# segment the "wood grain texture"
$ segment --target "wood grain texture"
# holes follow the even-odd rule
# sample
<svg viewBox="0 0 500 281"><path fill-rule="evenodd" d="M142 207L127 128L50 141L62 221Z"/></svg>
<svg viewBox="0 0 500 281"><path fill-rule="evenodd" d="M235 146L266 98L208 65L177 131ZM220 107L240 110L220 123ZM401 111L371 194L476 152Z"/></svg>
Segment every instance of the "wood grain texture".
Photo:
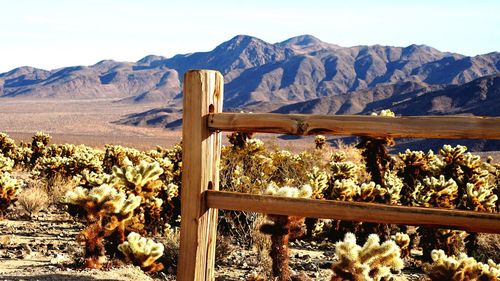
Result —
<svg viewBox="0 0 500 281"><path fill-rule="evenodd" d="M207 203L209 208L256 212L270 214L324 218L368 222L395 224L416 225L430 226L446 228L460 229L475 232L500 233L500 213L489 213L443 209L399 206L370 203L304 199L246 194L220 191L207 191Z"/></svg>
<svg viewBox="0 0 500 281"><path fill-rule="evenodd" d="M177 280L183 281L206 280L214 280L214 264L217 221L217 209L207 209L204 191L210 188L216 190L218 189L218 167L220 159L221 133L210 131L207 125L209 112L222 112L223 90L223 77L219 72L208 70L191 70L186 73L184 79L183 145L183 165L181 199L181 218L180 249L177 274Z"/></svg>
<svg viewBox="0 0 500 281"><path fill-rule="evenodd" d="M460 139L500 139L500 117L446 116L416 116L390 117L355 115L341 115L335 116L291 114L257 113L253 114L243 113L217 113L210 115L208 125L212 130L229 131L256 132L298 135L330 134L330 135L383 137L388 136L399 138L437 138Z"/></svg>

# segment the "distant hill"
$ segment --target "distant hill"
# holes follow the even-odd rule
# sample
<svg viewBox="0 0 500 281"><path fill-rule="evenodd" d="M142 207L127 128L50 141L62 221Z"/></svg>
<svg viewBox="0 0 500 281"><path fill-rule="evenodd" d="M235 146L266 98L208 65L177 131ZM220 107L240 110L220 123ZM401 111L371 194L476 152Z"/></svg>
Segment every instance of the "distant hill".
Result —
<svg viewBox="0 0 500 281"><path fill-rule="evenodd" d="M212 51L178 55L168 58L150 55L134 63L105 60L91 66L73 66L49 71L27 67L22 67L0 74L0 97L18 97L72 99L116 98L128 103L153 103L172 106L180 106L182 77L186 70L199 68L220 70L225 76L225 107L237 109L250 107L274 110L284 105L325 97L330 97L374 88L382 84L391 84L404 82L423 83L430 86L443 85L458 85L469 82L477 78L498 73L500 68L500 53L496 52L472 57L443 52L424 45L412 45L405 47L375 46L364 46L344 47L324 42L310 35L297 36L278 43L272 44L251 36L239 35L215 47Z"/></svg>
<svg viewBox="0 0 500 281"><path fill-rule="evenodd" d="M456 114L467 115L500 116L500 74L496 74L479 78L463 85L455 86L430 85L423 82L401 82L379 85L371 89L360 90L340 95L315 99L303 102L295 103L281 107L271 112L288 114L293 113L330 115L341 114L368 114L385 109L391 109L399 115L437 115ZM143 125L170 128L175 128L181 125L180 117L182 117L180 109L165 108L152 110L132 115L122 119L117 123L132 125ZM259 109L258 104L249 109Z"/></svg>

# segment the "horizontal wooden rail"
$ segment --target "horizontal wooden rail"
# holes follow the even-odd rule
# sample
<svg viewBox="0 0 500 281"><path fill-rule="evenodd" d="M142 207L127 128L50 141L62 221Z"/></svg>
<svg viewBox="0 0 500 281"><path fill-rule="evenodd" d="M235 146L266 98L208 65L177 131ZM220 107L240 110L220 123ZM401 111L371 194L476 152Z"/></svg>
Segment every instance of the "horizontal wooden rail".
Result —
<svg viewBox="0 0 500 281"><path fill-rule="evenodd" d="M444 209L399 206L369 203L303 199L247 194L231 192L208 190L206 193L207 207L212 208L239 211L247 211L272 214L334 219L369 222L393 224L422 225L466 230L471 232L500 233L500 214Z"/></svg>
<svg viewBox="0 0 500 281"><path fill-rule="evenodd" d="M257 132L299 135L328 134L348 136L346 135L378 137L390 136L398 138L437 138L460 139L500 139L500 117L448 116L418 116L388 117L361 115L342 115L338 116L291 114L257 113L253 114L243 113L214 113L209 116L208 127L213 130L228 131Z"/></svg>

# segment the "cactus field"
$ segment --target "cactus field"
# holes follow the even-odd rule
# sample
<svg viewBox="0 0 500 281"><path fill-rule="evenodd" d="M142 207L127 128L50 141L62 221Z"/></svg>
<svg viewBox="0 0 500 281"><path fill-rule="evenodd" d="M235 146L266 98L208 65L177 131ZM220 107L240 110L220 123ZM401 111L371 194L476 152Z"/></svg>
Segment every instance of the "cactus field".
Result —
<svg viewBox="0 0 500 281"><path fill-rule="evenodd" d="M27 141L20 141L0 132L0 280L175 280L179 242L180 210L180 193L182 186L182 144L145 150L111 144L98 148L85 145L55 144L49 134L37 132ZM216 280L500 280L500 235L464 232L460 230L308 218L292 216L228 211L220 210L219 217L216 262ZM500 166L493 157L468 152L467 147L446 145L437 151L411 151L388 153L395 140L361 137L356 144L333 143L323 136L318 136L301 151L285 150L274 144L265 143L256 136L245 133L232 133L222 148L220 190L279 196L441 208L496 213L500 207Z"/></svg>

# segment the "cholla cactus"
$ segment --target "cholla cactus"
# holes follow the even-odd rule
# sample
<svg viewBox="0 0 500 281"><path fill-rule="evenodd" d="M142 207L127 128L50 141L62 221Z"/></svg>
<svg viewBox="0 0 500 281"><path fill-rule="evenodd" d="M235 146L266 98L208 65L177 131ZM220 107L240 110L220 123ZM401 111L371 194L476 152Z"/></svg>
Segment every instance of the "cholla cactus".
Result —
<svg viewBox="0 0 500 281"><path fill-rule="evenodd" d="M111 185L113 181L113 177L111 175L104 173L98 173L86 171L84 171L80 174L76 174L78 175L73 176L73 179L78 185L88 189L92 189L92 188L100 186L104 184L108 184Z"/></svg>
<svg viewBox="0 0 500 281"><path fill-rule="evenodd" d="M163 269L163 264L155 262L163 255L164 248L163 244L159 243L155 243L153 240L142 237L138 233L132 232L127 236L127 241L126 241L118 246L118 250L124 254L126 260L133 263L133 264L141 267L141 269L149 273L155 272L159 271Z"/></svg>
<svg viewBox="0 0 500 281"><path fill-rule="evenodd" d="M330 193L327 198L328 199L347 201L354 201L354 197L355 198L359 195L360 191L360 187L358 185L354 180L350 179L345 179L341 180L336 180L334 183Z"/></svg>
<svg viewBox="0 0 500 281"><path fill-rule="evenodd" d="M381 188L381 186L377 184L376 185L373 181L368 183L362 183L359 189L359 199L362 201L367 202L371 202L384 203L385 199L384 198L388 190Z"/></svg>
<svg viewBox="0 0 500 281"><path fill-rule="evenodd" d="M315 148L320 150L323 149L326 143L326 137L322 135L317 135L315 138L314 143L315 141Z"/></svg>
<svg viewBox="0 0 500 281"><path fill-rule="evenodd" d="M127 193L134 194L142 198L142 202L141 206L136 213L136 223L133 230L142 232L141 229L155 233L160 232L165 222L162 221L162 208L163 200L158 197L162 191L168 189L159 178L163 171L158 162L154 162L150 163L142 160L139 165L135 166L126 158L124 161L124 166L120 168L118 166L113 167L113 176L114 180L113 185L117 188Z"/></svg>
<svg viewBox="0 0 500 281"><path fill-rule="evenodd" d="M293 187L286 186L282 187L277 187L274 183L269 185L264 194L267 195L295 198L310 198L312 194L312 187L309 185L305 185L300 188L300 189Z"/></svg>
<svg viewBox="0 0 500 281"><path fill-rule="evenodd" d="M315 166L314 166L312 170L309 172L307 172L307 176L309 181L309 185L311 186L313 191L311 197L312 198L321 199L324 197L324 193L325 191L328 187L328 176L326 172L322 170Z"/></svg>
<svg viewBox="0 0 500 281"><path fill-rule="evenodd" d="M17 147L14 140L10 138L7 134L3 133L0 132L0 153L10 158L15 159Z"/></svg>
<svg viewBox="0 0 500 281"><path fill-rule="evenodd" d="M465 202L465 206L469 209L476 211L490 212L494 212L496 208L496 203L498 199L497 195L493 194L493 189L487 186L482 186L476 187L471 183L467 183L466 190L466 194L463 195L463 199Z"/></svg>
<svg viewBox="0 0 500 281"><path fill-rule="evenodd" d="M390 171L387 171L384 176L385 180L387 193L386 194L386 203L396 205L401 203L401 194L404 187L404 184L401 178L398 177L394 172Z"/></svg>
<svg viewBox="0 0 500 281"><path fill-rule="evenodd" d="M80 187L68 192L65 197L65 203L70 204L77 205L84 209L89 225L79 234L85 241L86 246L85 250L85 265L89 268L98 268L102 266L102 263L105 259L105 250L103 240L110 236L110 240L115 243L122 243L124 239L125 222L131 219L135 209L141 204L141 197L131 194L127 196L124 192L120 192L108 185L105 184L90 190Z"/></svg>
<svg viewBox="0 0 500 281"><path fill-rule="evenodd" d="M496 264L490 259L487 264L475 261L477 260L464 254L460 254L458 257L448 256L441 250L433 250L431 256L434 263L424 265L424 270L427 275L427 280L436 281L458 281L475 280L479 281L484 280L490 280L492 281L500 279L500 265Z"/></svg>
<svg viewBox="0 0 500 281"><path fill-rule="evenodd" d="M362 155L365 159L367 171L371 174L371 180L385 188L384 174L392 166L394 161L388 153L386 146L393 146L395 143L392 137L379 138L365 137L361 137L360 141L355 147L359 149L363 149ZM389 110L382 110L379 116L391 117L395 117L394 113ZM375 112L371 115L377 115Z"/></svg>
<svg viewBox="0 0 500 281"><path fill-rule="evenodd" d="M124 166L120 168L121 167L113 166L113 175L116 179L115 186L122 188L126 191L130 191L137 195L139 195L146 199L154 198L158 194L163 183L159 178L163 171L158 162L149 163L143 160L142 160L138 166L133 166L133 164L125 158L124 162Z"/></svg>
<svg viewBox="0 0 500 281"><path fill-rule="evenodd" d="M44 156L37 158L34 169L38 174L48 178L53 178L57 176L60 176L68 178L84 173L93 172L98 173L102 172L102 152L82 145L78 146L65 144L63 145L51 145Z"/></svg>
<svg viewBox="0 0 500 281"><path fill-rule="evenodd" d="M442 174L439 178L430 177L424 178L422 184L419 183L418 182L413 195L414 205L419 206L423 206L427 207L431 206L435 207L452 208L456 206L455 198L457 198L458 188L457 183L451 178L447 180Z"/></svg>
<svg viewBox="0 0 500 281"><path fill-rule="evenodd" d="M23 184L23 182L14 178L7 172L0 172L0 219L2 219L7 208L15 201L15 197L19 191Z"/></svg>
<svg viewBox="0 0 500 281"><path fill-rule="evenodd" d="M346 179L357 180L359 171L359 167L355 164L352 162L348 161L342 162L338 162L332 161L331 163L330 161L331 178L333 181Z"/></svg>
<svg viewBox="0 0 500 281"><path fill-rule="evenodd" d="M51 138L48 134L41 132L36 132L32 139L31 147L32 151L31 159L31 163L33 166L36 162L38 158L45 156L46 150L47 150L47 146Z"/></svg>
<svg viewBox="0 0 500 281"><path fill-rule="evenodd" d="M304 221L303 217L267 214L267 218L271 221L260 226L260 231L265 234L271 235L271 242L272 240L270 255L272 259L273 263L272 269L274 280L283 281L289 281L288 250L288 243L290 238L296 238L303 235L302 228ZM308 185L303 185L300 189L286 186L280 188L271 183L265 193L266 195L299 198L310 198L312 194L312 188Z"/></svg>
<svg viewBox="0 0 500 281"><path fill-rule="evenodd" d="M339 260L332 265L333 275L331 281L342 281L347 280L358 281L381 280L390 280L394 277L391 271L396 271L401 270L404 266L403 260L400 257L400 250L394 241L387 241L381 244L378 236L374 234L370 235L365 243L362 247L356 244L356 239L355 235L351 233L346 233L344 240L336 243L335 254Z"/></svg>
<svg viewBox="0 0 500 281"><path fill-rule="evenodd" d="M11 172L14 165L14 160L10 159L11 158L4 156L5 155L0 152L0 173L5 172Z"/></svg>
<svg viewBox="0 0 500 281"><path fill-rule="evenodd" d="M399 232L394 235L393 239L396 244L400 249L401 253L401 258L403 258L403 259L410 256L410 250L411 250L410 246L411 240L409 234Z"/></svg>

